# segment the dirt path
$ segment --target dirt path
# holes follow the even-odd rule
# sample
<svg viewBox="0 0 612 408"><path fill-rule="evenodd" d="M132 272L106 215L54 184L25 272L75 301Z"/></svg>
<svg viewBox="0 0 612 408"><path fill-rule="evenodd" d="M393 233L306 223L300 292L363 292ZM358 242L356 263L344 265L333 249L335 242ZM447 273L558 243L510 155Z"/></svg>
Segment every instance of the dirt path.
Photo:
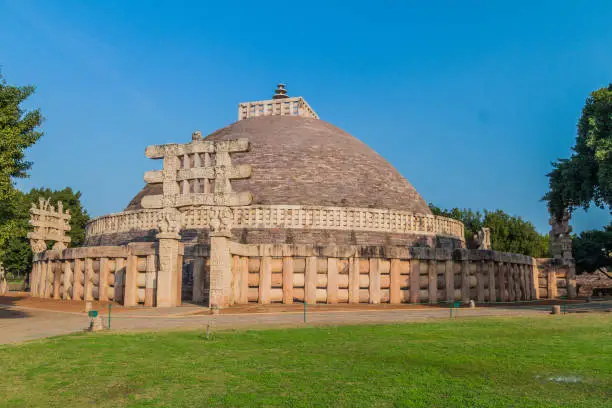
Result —
<svg viewBox="0 0 612 408"><path fill-rule="evenodd" d="M259 307L255 305L225 309L221 315L209 315L207 308L191 305L165 309L113 307L111 314L111 330L118 331L163 330L204 328L211 323L215 329L280 327L293 327L307 325L373 324L382 323L398 323L420 321L431 319L449 319L450 312L449 308L405 305L398 307L389 307L389 305L361 305L353 308L347 307L308 306L306 320L304 324L303 305ZM34 299L21 295L19 299L10 301L4 297L0 299L0 344L12 343L71 333L84 330L88 326L89 321L82 302L65 303L58 307L61 301ZM494 307L461 308L453 312L457 318L470 318L484 316L547 315L551 307L544 302L538 304L518 305L499 305ZM572 302L566 307L570 309L580 308L587 310L598 309L605 310L612 309L612 302L596 302L592 303ZM94 304L104 319L107 325L107 304Z"/></svg>

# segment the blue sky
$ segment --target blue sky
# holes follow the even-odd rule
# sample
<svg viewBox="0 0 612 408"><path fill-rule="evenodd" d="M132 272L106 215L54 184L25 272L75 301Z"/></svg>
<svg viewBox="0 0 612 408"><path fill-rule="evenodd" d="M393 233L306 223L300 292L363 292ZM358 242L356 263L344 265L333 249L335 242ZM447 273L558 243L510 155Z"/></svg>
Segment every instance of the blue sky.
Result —
<svg viewBox="0 0 612 408"><path fill-rule="evenodd" d="M442 207L499 208L532 221L542 233L548 230L546 205L539 199L546 192L551 160L569 155L575 136L575 125L588 92L612 82L612 1L539 1L339 2L304 2L66 1L0 0L0 66L10 84L36 84L37 92L27 105L40 107L46 119L43 128L46 135L27 155L34 163L30 178L18 183L19 188L70 186L81 191L86 208L94 216L121 211L143 185L143 173L160 165L144 157L144 148L150 144L188 141L196 128L207 134L236 120L238 102L268 98L279 80L286 83L291 96L303 95L320 116L364 141L394 165L426 199ZM610 221L609 211L591 211L574 216L574 229L596 228Z"/></svg>

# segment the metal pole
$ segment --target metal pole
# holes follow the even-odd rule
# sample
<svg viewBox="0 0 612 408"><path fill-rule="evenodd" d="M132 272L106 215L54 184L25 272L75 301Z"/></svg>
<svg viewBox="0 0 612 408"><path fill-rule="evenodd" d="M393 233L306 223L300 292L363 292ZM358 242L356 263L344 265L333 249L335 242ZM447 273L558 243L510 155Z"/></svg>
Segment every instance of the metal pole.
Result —
<svg viewBox="0 0 612 408"><path fill-rule="evenodd" d="M108 327L109 331L111 327L111 309L112 305L113 304L109 303L108 308Z"/></svg>
<svg viewBox="0 0 612 408"><path fill-rule="evenodd" d="M306 315L306 305L307 305L306 301L303 302L304 307L304 311L303 318L305 324L307 322Z"/></svg>

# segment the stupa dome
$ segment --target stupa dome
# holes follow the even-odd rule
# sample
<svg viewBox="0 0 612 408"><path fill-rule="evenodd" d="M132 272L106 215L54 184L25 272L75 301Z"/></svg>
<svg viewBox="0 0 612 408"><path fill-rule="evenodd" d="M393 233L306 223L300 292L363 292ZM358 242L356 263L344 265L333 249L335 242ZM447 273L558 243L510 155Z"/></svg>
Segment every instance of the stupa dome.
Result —
<svg viewBox="0 0 612 408"><path fill-rule="evenodd" d="M248 191L253 194L253 205L298 205L369 208L401 210L423 214L431 213L426 203L409 182L388 162L368 146L346 132L331 124L318 119L295 116L264 116L239 121L210 134L204 139L214 141L247 138L250 142L250 152L232 154L232 164L249 164L253 168L251 177L232 181L233 191ZM129 204L126 210L140 210L143 196L161 194L162 184L148 184Z"/></svg>

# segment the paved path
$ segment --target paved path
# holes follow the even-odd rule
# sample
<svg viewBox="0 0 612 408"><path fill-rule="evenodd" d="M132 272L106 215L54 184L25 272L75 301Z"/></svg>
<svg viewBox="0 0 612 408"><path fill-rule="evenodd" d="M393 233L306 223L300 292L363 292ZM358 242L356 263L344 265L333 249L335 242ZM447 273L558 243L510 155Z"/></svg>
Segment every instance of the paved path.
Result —
<svg viewBox="0 0 612 408"><path fill-rule="evenodd" d="M129 310L111 316L111 330L118 331L162 330L205 328L211 321L215 329L289 327L304 326L304 317L302 312L283 312L226 314L216 315L202 314L206 309L194 306L167 309L141 309ZM40 338L72 333L84 330L90 320L84 312L67 312L43 310L29 307L0 305L0 344L19 342ZM316 311L307 314L307 325L367 324L412 322L433 319L449 318L449 309L435 308L430 309L342 310ZM482 316L499 316L544 315L550 313L550 306L523 306L463 308L454 311L459 319ZM568 305L568 310L612 310L612 301ZM106 325L106 315L103 315Z"/></svg>

